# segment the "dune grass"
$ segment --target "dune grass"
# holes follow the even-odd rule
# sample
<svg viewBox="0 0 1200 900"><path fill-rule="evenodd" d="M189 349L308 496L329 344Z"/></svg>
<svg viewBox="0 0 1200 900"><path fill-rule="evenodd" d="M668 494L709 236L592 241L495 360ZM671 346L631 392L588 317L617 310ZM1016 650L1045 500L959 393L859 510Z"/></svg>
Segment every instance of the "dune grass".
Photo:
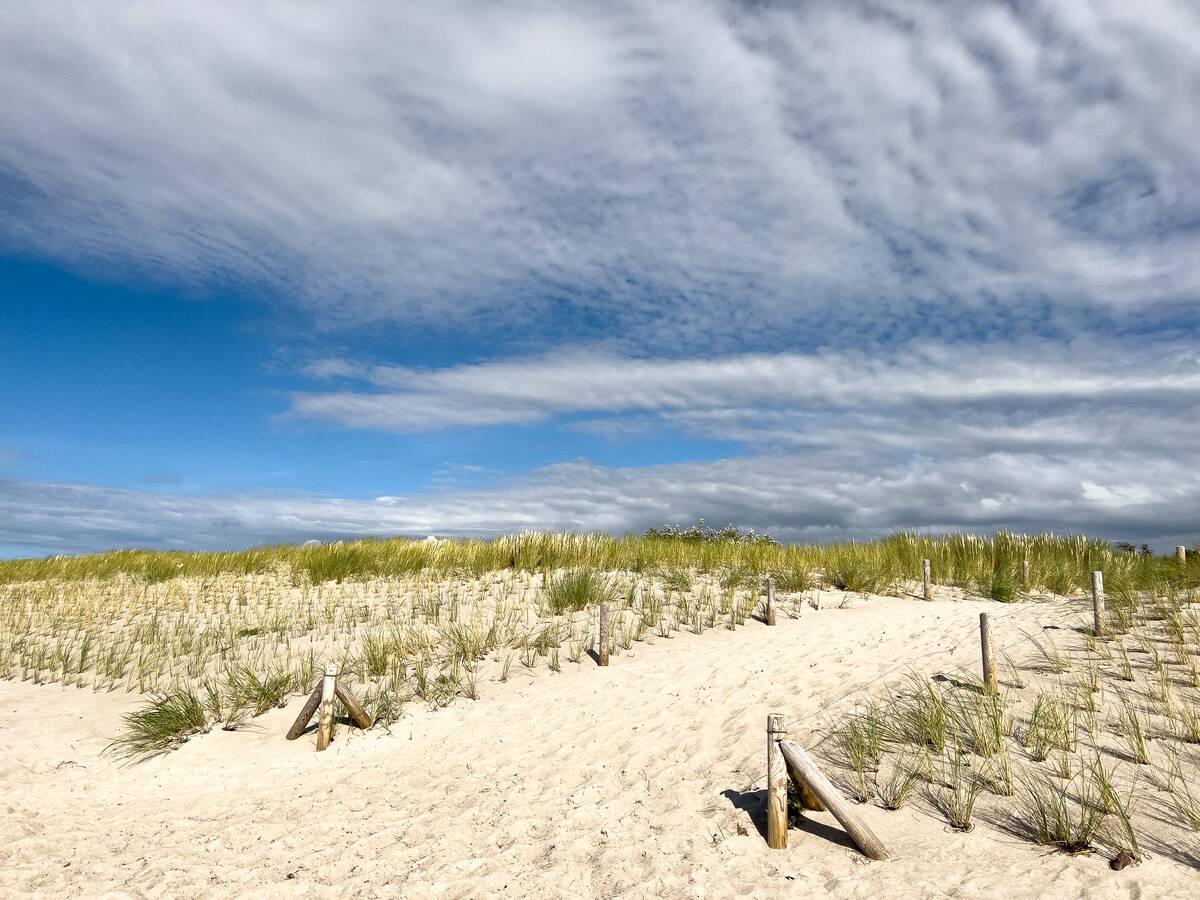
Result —
<svg viewBox="0 0 1200 900"><path fill-rule="evenodd" d="M1195 668L1200 624L1186 602L1200 578L1200 566L1133 554L1081 537L1000 533L993 536L894 534L876 541L787 546L730 528L720 532L687 529L633 536L525 533L492 540L368 540L310 546L281 545L226 553L126 550L97 555L0 562L0 677L151 694L143 719L131 719L124 749L156 751L208 723L231 729L310 689L323 665L335 661L348 678L358 679L382 722L395 721L408 701L443 707L458 697L475 698L486 666L561 669L564 663L579 664L593 644L595 607L603 601L612 605L612 653L627 650L642 639L741 626L760 608L762 579L773 576L782 613L818 603L816 589L918 596L922 559L930 558L935 582L1009 603L1052 590L1080 594L1095 567L1127 602L1117 612L1134 631L1148 614L1168 630L1173 645L1159 657ZM913 692L905 714L887 725L915 744L939 755L961 742L975 753L996 753L1002 710L979 709L925 686ZM847 738L863 765L855 765L862 800L875 790L880 721ZM1170 689L1183 732L1196 732L1180 688L1160 679L1159 706ZM1030 563L1030 582L1021 583L1022 560ZM1044 656L1066 658L1046 640ZM1156 598L1150 607L1139 604L1145 592Z"/></svg>
<svg viewBox="0 0 1200 900"><path fill-rule="evenodd" d="M1090 571L1103 570L1110 595L1145 589L1157 582L1200 587L1200 562L1193 556L1183 568L1172 558L1145 556L1116 549L1106 542L1077 536L1031 535L1000 532L990 537L962 534L931 536L902 531L874 541L787 546L772 541L688 538L685 534L609 535L526 532L491 540L412 540L403 538L338 541L317 546L276 545L231 552L207 553L177 551L121 550L101 554L0 561L0 584L25 581L103 579L125 574L153 583L180 577L265 574L282 566L314 583L413 574L424 571L483 573L506 569L535 572L586 567L602 571L644 572L661 569L692 569L702 572L739 570L756 575L774 574L781 585L822 572L827 582L851 591L885 592L920 577L922 559L930 558L935 582L955 586L1008 602L1027 589L1064 594L1087 590ZM1030 562L1030 585L1021 584L1021 561Z"/></svg>
<svg viewBox="0 0 1200 900"><path fill-rule="evenodd" d="M1192 685L1191 669L1200 650L1200 591L1189 585L1187 571L1174 562L1177 581L1156 577L1145 590L1126 592L1113 615L1121 624L1106 641L1091 634L1091 604L1080 597L1078 624L1022 634L1006 653L1010 674L999 693L989 694L978 680L960 670L934 678L915 672L875 689L885 698L875 702L857 700L855 709L835 719L827 759L847 772L843 780L860 801L866 774L877 769L890 772L874 792L886 810L901 807L916 781L927 780L926 801L955 830L970 828L978 802L986 810L989 823L1007 823L1008 830L1072 854L1102 849L1139 862L1147 830L1160 854L1187 845L1200 820L1200 755L1195 750L1200 733L1200 695Z"/></svg>

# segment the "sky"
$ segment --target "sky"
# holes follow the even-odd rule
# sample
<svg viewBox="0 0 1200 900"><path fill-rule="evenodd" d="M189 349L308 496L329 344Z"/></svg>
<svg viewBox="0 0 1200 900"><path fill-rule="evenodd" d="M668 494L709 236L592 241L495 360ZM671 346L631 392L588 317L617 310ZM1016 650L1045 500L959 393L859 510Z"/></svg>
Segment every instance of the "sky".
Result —
<svg viewBox="0 0 1200 900"><path fill-rule="evenodd" d="M904 530L1066 532L1168 548L1200 541L1200 6L1187 2L935 2L365 3L73 2L0 4L0 558L88 552L124 547L210 549L367 536L492 536L526 529L625 532L671 523L735 524L790 541L828 541Z"/></svg>

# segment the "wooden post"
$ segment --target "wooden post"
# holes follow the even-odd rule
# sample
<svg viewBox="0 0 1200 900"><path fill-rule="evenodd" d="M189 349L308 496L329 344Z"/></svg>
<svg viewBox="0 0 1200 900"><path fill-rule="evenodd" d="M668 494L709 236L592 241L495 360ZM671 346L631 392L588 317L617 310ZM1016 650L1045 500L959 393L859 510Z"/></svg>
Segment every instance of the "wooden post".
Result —
<svg viewBox="0 0 1200 900"><path fill-rule="evenodd" d="M599 630L598 665L607 667L609 664L609 608L608 604L601 604L599 610Z"/></svg>
<svg viewBox="0 0 1200 900"><path fill-rule="evenodd" d="M931 585L931 565L929 559L923 559L923 599L929 602L932 598Z"/></svg>
<svg viewBox="0 0 1200 900"><path fill-rule="evenodd" d="M767 718L767 838L769 849L786 849L788 844L787 825L787 800L788 772L786 763L779 743L787 737L783 714L769 714Z"/></svg>
<svg viewBox="0 0 1200 900"><path fill-rule="evenodd" d="M1030 586L1030 565L1028 559L1023 559L1022 564L1022 581L1023 589L1028 590Z"/></svg>
<svg viewBox="0 0 1200 900"><path fill-rule="evenodd" d="M864 822L860 820L844 797L828 780L802 748L793 741L784 740L779 742L779 747L796 778L809 788L835 817L858 847L871 859L881 860L889 858L890 853L879 839Z"/></svg>
<svg viewBox="0 0 1200 900"><path fill-rule="evenodd" d="M321 701L323 685L319 682L307 699L298 716L286 735L286 740L295 740L303 733Z"/></svg>
<svg viewBox="0 0 1200 900"><path fill-rule="evenodd" d="M317 751L322 751L328 747L331 741L334 707L338 669L337 664L330 664L326 666L322 687L320 715L317 738Z"/></svg>
<svg viewBox="0 0 1200 900"><path fill-rule="evenodd" d="M990 627L990 618L988 613L980 613L980 631L983 679L986 690L992 694L998 694L998 684L992 646Z"/></svg>
<svg viewBox="0 0 1200 900"><path fill-rule="evenodd" d="M336 697L341 701L357 725L364 730L371 728L372 720L348 688L338 681L335 685Z"/></svg>
<svg viewBox="0 0 1200 900"><path fill-rule="evenodd" d="M1176 556L1178 560L1181 564L1186 564L1186 550L1185 546L1176 546Z"/></svg>
<svg viewBox="0 0 1200 900"><path fill-rule="evenodd" d="M1105 614L1103 580L1102 571L1092 571L1092 588L1094 619L1094 633L1098 638L1105 635L1104 618Z"/></svg>
<svg viewBox="0 0 1200 900"><path fill-rule="evenodd" d="M776 626L775 592L775 582L773 577L769 576L766 580L767 600L765 621L768 626Z"/></svg>

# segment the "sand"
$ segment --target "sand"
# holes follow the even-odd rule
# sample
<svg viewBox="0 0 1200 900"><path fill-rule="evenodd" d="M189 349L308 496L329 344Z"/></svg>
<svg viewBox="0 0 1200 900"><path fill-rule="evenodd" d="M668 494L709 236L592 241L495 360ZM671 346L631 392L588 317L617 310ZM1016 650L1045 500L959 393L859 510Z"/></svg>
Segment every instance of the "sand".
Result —
<svg viewBox="0 0 1200 900"><path fill-rule="evenodd" d="M764 841L765 715L785 713L792 738L811 748L828 732L829 714L850 708L868 685L902 677L905 665L930 674L976 664L978 612L994 611L998 643L1043 625L1082 617L1083 603L1062 601L1012 606L958 599L847 598L826 592L821 607L769 628L756 621L734 632L679 633L615 656L609 669L565 663L561 673L515 669L508 683L480 683L480 699L433 711L415 702L389 732L341 729L330 750L317 755L312 735L290 743L282 739L303 698L229 733L214 729L167 755L130 766L101 753L141 697L0 681L0 804L0 894L53 896L656 897L1193 897L1200 881L1187 853L1153 846L1143 864L1113 873L1104 854L1070 856L1042 848L990 821L958 834L923 802L890 813L873 804L855 807L896 856L888 862L869 862L850 847L830 814L812 814L785 851L768 850Z"/></svg>

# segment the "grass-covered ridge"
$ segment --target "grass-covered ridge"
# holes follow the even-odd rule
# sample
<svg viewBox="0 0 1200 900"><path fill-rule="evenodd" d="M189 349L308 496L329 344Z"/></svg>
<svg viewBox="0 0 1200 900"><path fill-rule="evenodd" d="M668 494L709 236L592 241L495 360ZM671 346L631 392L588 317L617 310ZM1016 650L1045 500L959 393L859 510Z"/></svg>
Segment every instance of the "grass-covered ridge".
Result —
<svg viewBox="0 0 1200 900"><path fill-rule="evenodd" d="M1105 541L1073 536L997 533L991 537L962 534L926 536L904 531L873 541L799 545L731 538L728 530L705 534L695 531L623 536L526 532L489 541L474 539L429 541L400 538L329 543L320 546L276 545L231 552L118 550L100 554L0 561L0 585L26 581L104 579L124 574L153 583L180 577L263 574L285 567L315 583L428 572L480 574L506 569L534 572L583 567L604 571L633 571L690 568L701 572L738 571L748 574L803 578L816 570L847 590L885 592L906 579L920 578L921 559L931 559L935 581L1007 601L1022 589L1021 561L1030 561L1030 588L1065 594L1087 589L1090 571L1103 570L1109 591L1144 588L1165 578L1200 580L1194 553L1184 573L1173 558L1152 557L1117 549Z"/></svg>
<svg viewBox="0 0 1200 900"><path fill-rule="evenodd" d="M739 629L761 606L765 575L774 577L783 616L820 602L817 589L920 597L921 560L931 559L934 582L1005 602L1050 594L1081 594L1095 568L1104 571L1111 615L1124 628L1143 593L1194 589L1200 582L1200 565L1132 553L1078 537L1014 535L925 537L905 532L872 542L787 546L730 528L720 532L698 529L626 536L526 533L493 540L370 540L305 547L286 545L229 553L121 551L100 555L0 563L0 677L151 694L148 707L131 717L119 749L136 755L169 747L214 724L230 729L311 688L324 665L332 662L361 685L361 698L385 725L412 699L441 707L460 697L475 699L480 678L506 680L512 667L557 671L595 649L595 608L604 601L612 606L611 654L680 630ZM1029 584L1023 582L1022 562L1030 564Z"/></svg>

